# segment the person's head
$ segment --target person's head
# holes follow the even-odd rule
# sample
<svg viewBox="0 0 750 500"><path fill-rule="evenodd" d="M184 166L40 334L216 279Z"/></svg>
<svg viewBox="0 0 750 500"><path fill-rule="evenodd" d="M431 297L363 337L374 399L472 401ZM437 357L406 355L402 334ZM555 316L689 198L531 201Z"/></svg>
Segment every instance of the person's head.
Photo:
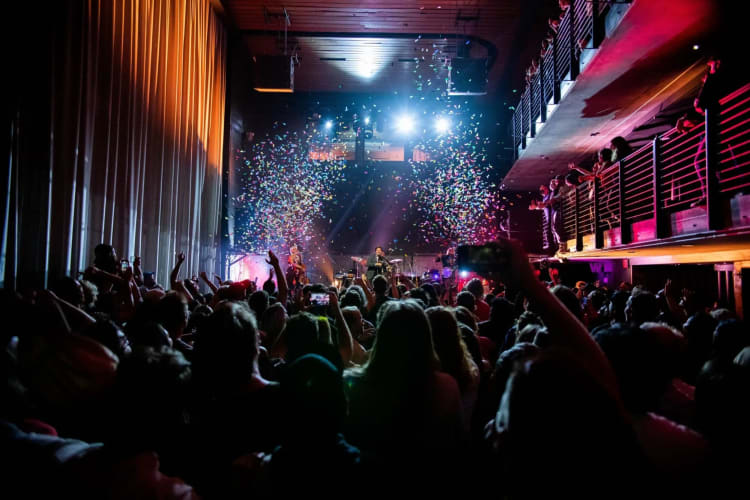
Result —
<svg viewBox="0 0 750 500"><path fill-rule="evenodd" d="M362 314L360 308L353 306L342 307L342 313L352 335L355 339L360 337L363 333L364 329Z"/></svg>
<svg viewBox="0 0 750 500"><path fill-rule="evenodd" d="M343 309L343 307L353 306L361 310L365 307L367 299L363 298L364 293L361 287L354 285L348 289L340 299L340 305Z"/></svg>
<svg viewBox="0 0 750 500"><path fill-rule="evenodd" d="M574 187L578 186L580 182L580 175L576 172L570 172L566 175L565 179L565 183L567 186Z"/></svg>
<svg viewBox="0 0 750 500"><path fill-rule="evenodd" d="M529 324L517 331L516 343L534 343L535 339L539 333L547 330L544 326L536 324Z"/></svg>
<svg viewBox="0 0 750 500"><path fill-rule="evenodd" d="M272 278L271 280L270 278L264 282L262 286L262 291L266 292L267 295L272 296L274 295L276 291L276 287L275 283Z"/></svg>
<svg viewBox="0 0 750 500"><path fill-rule="evenodd" d="M457 306L462 306L473 312L475 310L476 300L474 294L469 291L465 290L459 293L456 297L456 302Z"/></svg>
<svg viewBox="0 0 750 500"><path fill-rule="evenodd" d="M550 179L549 184L549 191L553 193L557 193L558 189L559 189L560 183L559 179L556 177L554 177Z"/></svg>
<svg viewBox="0 0 750 500"><path fill-rule="evenodd" d="M155 280L155 273L153 272L145 272L147 273L143 273L143 283L146 288L149 289L153 288L157 286L157 284Z"/></svg>
<svg viewBox="0 0 750 500"><path fill-rule="evenodd" d="M598 162L601 163L610 163L612 160L612 150L608 148L602 148L598 153Z"/></svg>
<svg viewBox="0 0 750 500"><path fill-rule="evenodd" d="M461 305L457 305L454 309L454 313L458 322L469 327L474 334L476 334L478 330L478 326L475 315L466 307Z"/></svg>
<svg viewBox="0 0 750 500"><path fill-rule="evenodd" d="M193 333L202 330L202 324L207 321L210 316L213 312L213 309L209 306L205 304L200 304L190 313L190 317L187 324L186 331Z"/></svg>
<svg viewBox="0 0 750 500"><path fill-rule="evenodd" d="M156 307L156 316L158 321L169 333L172 338L175 338L183 333L188 322L189 314L188 303L184 296L180 293L172 291L163 296L159 301Z"/></svg>
<svg viewBox="0 0 750 500"><path fill-rule="evenodd" d="M157 350L149 347L138 347L119 364L112 402L109 406L111 413L110 432L107 441L118 447L133 451L162 451L172 443L184 431L185 421L185 404L188 399L192 374L191 365L180 352L166 347Z"/></svg>
<svg viewBox="0 0 750 500"><path fill-rule="evenodd" d="M654 294L646 290L636 288L631 294L626 304L625 310L625 314L628 322L637 326L648 321L656 321L659 314L659 309L658 302Z"/></svg>
<svg viewBox="0 0 750 500"><path fill-rule="evenodd" d="M384 256L385 254L382 247L381 246L377 246L375 249L375 251L376 255L380 256Z"/></svg>
<svg viewBox="0 0 750 500"><path fill-rule="evenodd" d="M63 277L55 282L50 289L60 298L77 307L82 307L85 303L84 288L79 280L69 277Z"/></svg>
<svg viewBox="0 0 750 500"><path fill-rule="evenodd" d="M622 323L626 322L625 310L630 296L629 292L621 290L617 290L611 296L609 304L609 315L613 322Z"/></svg>
<svg viewBox="0 0 750 500"><path fill-rule="evenodd" d="M465 285L464 289L468 291L473 294L476 299L479 300L483 298L484 294L484 287L481 280L478 278L473 278Z"/></svg>
<svg viewBox="0 0 750 500"><path fill-rule="evenodd" d="M382 275L378 275L373 278L372 283L373 289L376 295L381 296L385 295L386 291L388 287L388 282L386 278Z"/></svg>
<svg viewBox="0 0 750 500"><path fill-rule="evenodd" d="M467 390L472 382L473 373L476 369L469 352L462 338L458 323L450 309L442 306L429 307L425 312L430 322L434 347L440 362L442 371L454 377L462 393Z"/></svg>
<svg viewBox="0 0 750 500"><path fill-rule="evenodd" d="M198 332L194 350L194 359L196 376L205 387L211 391L231 390L248 382L251 378L258 353L258 337L256 320L253 314L246 305L240 302L222 301L204 324L204 330Z"/></svg>
<svg viewBox="0 0 750 500"><path fill-rule="evenodd" d="M264 312L269 304L269 297L268 293L263 290L259 290L251 294L248 300L249 307L254 313L257 318L261 318Z"/></svg>
<svg viewBox="0 0 750 500"><path fill-rule="evenodd" d="M293 255L298 253L299 251L298 245L294 244L290 247L290 253L293 254Z"/></svg>
<svg viewBox="0 0 750 500"><path fill-rule="evenodd" d="M430 301L429 297L427 293L424 289L420 288L414 288L409 291L409 297L417 302L421 307L425 308L429 305Z"/></svg>
<svg viewBox="0 0 750 500"><path fill-rule="evenodd" d="M428 283L424 283L421 287L424 291L428 299L427 305L434 306L438 304L438 296L437 292L435 288L432 284Z"/></svg>
<svg viewBox="0 0 750 500"><path fill-rule="evenodd" d="M625 406L629 411L639 414L654 410L670 379L671 366L666 357L666 351L660 342L655 332L648 332L635 326L619 324L595 330L594 338L607 357L615 372Z"/></svg>
<svg viewBox="0 0 750 500"><path fill-rule="evenodd" d="M287 350L286 360L290 362L304 355L315 351L319 341L319 330L320 326L317 317L307 312L300 312L289 317L286 323L284 331L286 332Z"/></svg>
<svg viewBox="0 0 750 500"><path fill-rule="evenodd" d="M505 391L507 382L513 372L519 368L526 361L537 355L540 351L539 347L531 343L519 343L500 353L489 382L489 393L490 403L493 408L498 408L502 396Z"/></svg>
<svg viewBox="0 0 750 500"><path fill-rule="evenodd" d="M546 196L549 192L549 187L546 185L542 184L539 188L539 191L542 196Z"/></svg>
<svg viewBox="0 0 750 500"><path fill-rule="evenodd" d="M128 338L118 325L111 320L106 315L100 314L95 314L96 322L84 329L82 333L102 344L121 359L131 353L131 346Z"/></svg>
<svg viewBox="0 0 750 500"><path fill-rule="evenodd" d="M168 331L159 323L155 321L146 321L134 328L129 328L129 339L134 346L149 347L158 350L163 347L173 347L173 342Z"/></svg>
<svg viewBox="0 0 750 500"><path fill-rule="evenodd" d="M632 150L627 140L621 136L616 136L611 140L610 144L610 148L613 154L612 161L617 161L621 160L631 154Z"/></svg>
<svg viewBox="0 0 750 500"><path fill-rule="evenodd" d="M295 447L308 446L310 442L328 442L336 438L342 427L346 413L346 403L341 374L334 364L318 354L304 354L289 364L284 371L280 381L281 394L285 408L285 434L282 445Z"/></svg>
<svg viewBox="0 0 750 500"><path fill-rule="evenodd" d="M262 315L260 328L265 332L269 339L271 341L275 340L284 328L287 318L288 318L286 310L282 304L278 303L274 303L267 308Z"/></svg>
<svg viewBox="0 0 750 500"><path fill-rule="evenodd" d="M391 384L403 385L404 388L424 385L432 373L440 365L434 349L430 324L422 307L412 299L385 302L378 312L376 340L372 350L370 360L366 367L366 376L385 381Z"/></svg>
<svg viewBox="0 0 750 500"><path fill-rule="evenodd" d="M94 250L94 266L109 273L117 273L118 269L117 264L117 255L115 249L110 245L102 243L96 246Z"/></svg>
<svg viewBox="0 0 750 500"><path fill-rule="evenodd" d="M581 305L575 293L569 288L563 285L556 285L551 290L552 294L570 310L578 319L582 319L582 312Z"/></svg>
<svg viewBox="0 0 750 500"><path fill-rule="evenodd" d="M713 349L714 357L724 360L731 360L745 347L750 345L750 336L745 325L740 320L734 319L730 319L720 322L716 327L713 334Z"/></svg>

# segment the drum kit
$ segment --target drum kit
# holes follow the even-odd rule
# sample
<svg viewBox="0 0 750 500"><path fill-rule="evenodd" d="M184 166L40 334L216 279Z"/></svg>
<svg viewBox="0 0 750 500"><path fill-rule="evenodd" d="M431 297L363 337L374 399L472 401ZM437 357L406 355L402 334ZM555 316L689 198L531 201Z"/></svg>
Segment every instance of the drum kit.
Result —
<svg viewBox="0 0 750 500"><path fill-rule="evenodd" d="M393 259L386 259L387 263L384 267L383 275L390 280L393 277L414 277L411 275L402 273L401 266L403 259L399 258L395 258ZM367 258L352 256L351 260L355 262L355 274L341 272L335 275L336 279L340 277L346 278L345 274L348 274L350 279L352 279L361 275L367 270ZM364 269L361 273L360 266Z"/></svg>

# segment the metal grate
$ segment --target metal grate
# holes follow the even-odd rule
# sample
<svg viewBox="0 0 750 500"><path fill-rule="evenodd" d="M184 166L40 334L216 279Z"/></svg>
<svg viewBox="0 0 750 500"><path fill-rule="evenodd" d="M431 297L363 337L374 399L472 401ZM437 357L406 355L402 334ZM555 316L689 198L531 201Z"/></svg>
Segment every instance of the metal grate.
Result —
<svg viewBox="0 0 750 500"><path fill-rule="evenodd" d="M719 192L729 195L739 192L748 192L750 188L750 83L720 100L719 106L718 131L719 139L718 160Z"/></svg>

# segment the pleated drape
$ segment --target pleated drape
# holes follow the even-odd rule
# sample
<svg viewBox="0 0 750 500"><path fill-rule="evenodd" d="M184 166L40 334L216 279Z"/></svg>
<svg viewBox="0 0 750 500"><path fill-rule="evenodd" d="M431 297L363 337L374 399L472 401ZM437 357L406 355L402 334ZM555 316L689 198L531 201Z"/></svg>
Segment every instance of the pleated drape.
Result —
<svg viewBox="0 0 750 500"><path fill-rule="evenodd" d="M5 115L8 122L7 161L2 170L8 189L4 201L1 274L6 287L45 285L50 279L84 270L93 260L93 247L102 242L114 245L121 259L141 255L145 271L156 271L158 280L165 284L177 251L186 252L185 272L216 271L220 228L222 152L226 85L226 32L208 0L70 0L62 3L35 34L17 33L16 38L27 43L18 49L27 54L16 61L20 74L32 79L27 86L20 82Z"/></svg>

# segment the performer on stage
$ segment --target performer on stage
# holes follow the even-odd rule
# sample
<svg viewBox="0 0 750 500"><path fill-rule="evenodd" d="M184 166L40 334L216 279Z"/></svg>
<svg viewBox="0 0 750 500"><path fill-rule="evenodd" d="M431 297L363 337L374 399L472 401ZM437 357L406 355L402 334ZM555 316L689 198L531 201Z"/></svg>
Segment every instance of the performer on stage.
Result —
<svg viewBox="0 0 750 500"><path fill-rule="evenodd" d="M449 247L444 254L440 254L436 257L435 262L440 262L442 265L442 270L441 274L443 283L448 287L454 286L455 276L455 247Z"/></svg>
<svg viewBox="0 0 750 500"><path fill-rule="evenodd" d="M308 282L306 274L306 267L302 261L302 256L296 244L290 248L290 254L287 259L288 261L288 266L286 272L286 279L289 288L295 288L305 284Z"/></svg>
<svg viewBox="0 0 750 500"><path fill-rule="evenodd" d="M369 256L367 260L367 270L366 274L367 280L371 282L375 275L384 274L389 269L391 264L385 257L382 247L379 246L375 248L375 253Z"/></svg>

